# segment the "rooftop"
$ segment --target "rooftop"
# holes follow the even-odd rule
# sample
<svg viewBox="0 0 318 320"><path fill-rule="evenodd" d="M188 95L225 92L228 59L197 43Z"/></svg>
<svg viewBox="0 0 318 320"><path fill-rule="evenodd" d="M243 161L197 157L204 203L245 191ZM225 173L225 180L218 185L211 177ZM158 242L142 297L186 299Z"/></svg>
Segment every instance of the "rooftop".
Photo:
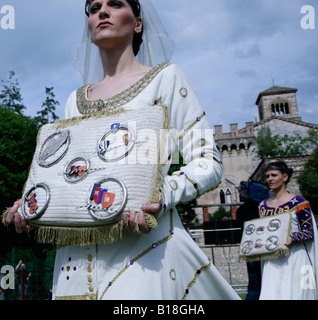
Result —
<svg viewBox="0 0 318 320"><path fill-rule="evenodd" d="M260 93L256 102L256 106L257 105L259 104L260 100L263 96L267 96L281 94L291 93L295 93L299 90L298 89L285 87L274 86Z"/></svg>

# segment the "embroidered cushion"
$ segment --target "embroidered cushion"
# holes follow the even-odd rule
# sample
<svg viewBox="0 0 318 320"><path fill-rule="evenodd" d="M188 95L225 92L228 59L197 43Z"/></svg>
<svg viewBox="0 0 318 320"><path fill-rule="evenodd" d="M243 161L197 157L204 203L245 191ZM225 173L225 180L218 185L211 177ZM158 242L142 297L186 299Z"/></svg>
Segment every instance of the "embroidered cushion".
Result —
<svg viewBox="0 0 318 320"><path fill-rule="evenodd" d="M61 121L43 126L39 133L36 150L24 191L23 198L22 213L31 225L39 226L38 239L43 242L56 242L63 244L102 242L111 242L116 240L121 236L122 224L121 220L123 212L133 210L140 212L143 204L156 202L160 202L162 183L162 167L159 160L161 139L160 138L161 129L168 127L167 120L166 107L159 105L153 105L138 110L124 112L115 116L87 116ZM149 215L147 215L147 222L151 223Z"/></svg>
<svg viewBox="0 0 318 320"><path fill-rule="evenodd" d="M290 213L279 214L279 215L262 218L245 222L240 247L240 254L245 257L247 261L270 259L273 259L282 254L289 255L289 250L285 245L290 239L291 217Z"/></svg>

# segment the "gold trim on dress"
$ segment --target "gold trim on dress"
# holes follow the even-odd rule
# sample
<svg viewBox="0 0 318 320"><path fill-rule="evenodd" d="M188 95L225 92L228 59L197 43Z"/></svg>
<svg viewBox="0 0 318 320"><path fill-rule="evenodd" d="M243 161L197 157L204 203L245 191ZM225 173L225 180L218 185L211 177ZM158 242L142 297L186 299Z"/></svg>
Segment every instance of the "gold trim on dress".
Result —
<svg viewBox="0 0 318 320"><path fill-rule="evenodd" d="M204 111L203 113L200 117L196 117L198 118L186 129L184 131L179 137L178 140L182 140L191 129L195 127L195 125L201 121L206 115L206 114Z"/></svg>
<svg viewBox="0 0 318 320"><path fill-rule="evenodd" d="M99 300L102 300L105 295L109 289L113 286L115 282L120 276L124 274L125 271L131 267L139 260L152 251L156 249L160 246L171 240L174 234L173 215L174 214L172 209L170 209L170 228L169 235L157 242L152 244L152 245L142 252L136 257L131 260L127 265L123 267L121 271L113 278L111 282L109 282L106 288L103 292Z"/></svg>
<svg viewBox="0 0 318 320"><path fill-rule="evenodd" d="M89 300L97 300L97 295L95 294L89 294L85 295L81 295L63 296L58 296L54 297L54 300L60 301L61 300L68 301L72 301Z"/></svg>
<svg viewBox="0 0 318 320"><path fill-rule="evenodd" d="M112 112L115 114L123 111L123 106L132 100L146 88L152 81L162 70L170 65L169 63L161 63L155 67L150 71L141 79L127 89L116 95L110 98L105 100L101 99L95 100L89 100L87 96L87 91L90 86L91 85L87 85L77 90L77 106L80 113L84 115L94 112L99 112L103 110L107 110Z"/></svg>
<svg viewBox="0 0 318 320"><path fill-rule="evenodd" d="M194 277L188 285L181 300L185 300L189 293L190 293L190 289L195 283L197 279L200 274L208 269L212 266L211 262L208 262L210 263L202 267L198 270L196 272Z"/></svg>

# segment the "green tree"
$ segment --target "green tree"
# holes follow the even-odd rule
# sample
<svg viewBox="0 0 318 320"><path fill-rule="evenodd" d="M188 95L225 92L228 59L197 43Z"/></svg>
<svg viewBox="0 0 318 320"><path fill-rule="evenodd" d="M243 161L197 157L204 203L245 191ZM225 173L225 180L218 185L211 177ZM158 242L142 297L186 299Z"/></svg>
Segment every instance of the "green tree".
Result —
<svg viewBox="0 0 318 320"><path fill-rule="evenodd" d="M36 140L38 128L35 120L20 114L15 113L14 110L5 108L0 106L0 169L0 215L9 207L11 207L16 200L21 198L24 185L28 175L28 170L32 161L33 156L36 144ZM18 246L26 246L35 244L33 236L30 234L17 235L13 224L6 228L0 221L0 256L2 256L13 247Z"/></svg>
<svg viewBox="0 0 318 320"><path fill-rule="evenodd" d="M18 83L17 79L14 79L15 73L14 71L10 71L9 74L9 80L5 81L1 80L3 84L3 87L0 93L0 105L1 105L6 109L10 109L17 113L18 114L22 114L22 112L25 108L25 107L22 103L23 100L20 92L20 88L18 87L19 83Z"/></svg>
<svg viewBox="0 0 318 320"><path fill-rule="evenodd" d="M59 102L55 100L55 95L53 91L53 87L48 88L47 86L46 89L46 98L45 102L43 102L42 106L42 110L37 112L38 116L39 115L36 119L40 126L48 123L53 122L59 119L57 115L55 114L56 108L59 104Z"/></svg>
<svg viewBox="0 0 318 320"><path fill-rule="evenodd" d="M309 131L308 133L308 137L303 137L296 133L292 136L286 134L282 136L277 134L273 136L269 127L267 126L262 126L256 138L257 148L257 153L260 158L271 157L299 156L302 155L307 154L312 146L315 142L316 137L316 133Z"/></svg>
<svg viewBox="0 0 318 320"><path fill-rule="evenodd" d="M0 93L0 182L0 216L5 209L12 206L14 202L22 196L23 189L33 157L37 139L37 134L40 123L35 118L27 117L22 114L24 107L22 103L22 98L18 85L18 81L14 79L15 73L12 71L7 82L1 81L4 85ZM49 278L52 273L54 263L55 249L49 246L38 245L35 241L33 231L29 234L25 233L18 235L15 231L14 225L4 226L0 221L0 266L7 264L12 265L15 267L19 259L25 260L29 269L33 271L29 286L29 294L36 293L33 299L47 299L49 295L48 291L52 286L52 282ZM55 108L49 109L58 104L54 99L53 88L46 88L48 97L46 101L43 105L48 108L50 112L54 112ZM40 284L46 282L45 288L37 292ZM10 290L10 296L5 296L6 299L12 299L13 294ZM14 298L19 298L18 290L14 290L16 295ZM52 116L53 122L56 116Z"/></svg>
<svg viewBox="0 0 318 320"><path fill-rule="evenodd" d="M13 110L0 106L0 147L0 202L0 213L7 207L12 205L14 201L15 201L21 197L21 193L28 174L28 170L32 160L36 144L36 140L38 128L35 120L31 118L17 113Z"/></svg>
<svg viewBox="0 0 318 320"><path fill-rule="evenodd" d="M317 148L304 167L304 171L299 175L297 179L300 186L300 189L305 198L307 198L311 203L314 213L318 216L318 148Z"/></svg>
<svg viewBox="0 0 318 320"><path fill-rule="evenodd" d="M311 144L308 137L301 137L297 132L294 136L290 136L286 134L284 136L280 136L276 135L274 136L278 141L281 147L280 149L279 156L298 156L308 154Z"/></svg>
<svg viewBox="0 0 318 320"><path fill-rule="evenodd" d="M256 138L257 148L257 154L261 159L270 156L277 156L279 152L277 141L275 141L270 129L268 126L262 126L260 129Z"/></svg>
<svg viewBox="0 0 318 320"><path fill-rule="evenodd" d="M225 208L221 206L213 215L211 213L209 216L209 220L213 222L214 221L219 221L224 220L231 219L231 211L226 211L226 209Z"/></svg>
<svg viewBox="0 0 318 320"><path fill-rule="evenodd" d="M308 132L308 138L310 142L314 147L315 145L315 148L318 148L318 131L313 129L309 129Z"/></svg>

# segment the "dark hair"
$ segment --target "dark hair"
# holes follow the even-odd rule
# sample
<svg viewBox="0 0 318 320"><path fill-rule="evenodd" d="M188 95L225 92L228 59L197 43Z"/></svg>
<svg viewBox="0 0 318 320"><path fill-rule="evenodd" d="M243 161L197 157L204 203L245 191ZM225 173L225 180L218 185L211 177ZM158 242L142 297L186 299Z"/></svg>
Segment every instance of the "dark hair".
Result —
<svg viewBox="0 0 318 320"><path fill-rule="evenodd" d="M288 168L287 164L285 162L281 161L276 161L278 162L273 162L268 165L265 170L265 172L272 170L279 170L282 174L286 173L288 175L288 179L285 184L287 185L287 184L290 180L292 176L294 171L292 168Z"/></svg>
<svg viewBox="0 0 318 320"><path fill-rule="evenodd" d="M139 52L140 48L140 47L143 41L142 37L143 35L143 28L142 26L142 30L140 33L136 33L134 34L133 43L133 49L135 57ZM126 0L132 9L133 12L136 18L140 17L141 15L141 6L139 2L139 0ZM89 15L89 7L93 0L86 0L85 7L85 13L88 17Z"/></svg>

